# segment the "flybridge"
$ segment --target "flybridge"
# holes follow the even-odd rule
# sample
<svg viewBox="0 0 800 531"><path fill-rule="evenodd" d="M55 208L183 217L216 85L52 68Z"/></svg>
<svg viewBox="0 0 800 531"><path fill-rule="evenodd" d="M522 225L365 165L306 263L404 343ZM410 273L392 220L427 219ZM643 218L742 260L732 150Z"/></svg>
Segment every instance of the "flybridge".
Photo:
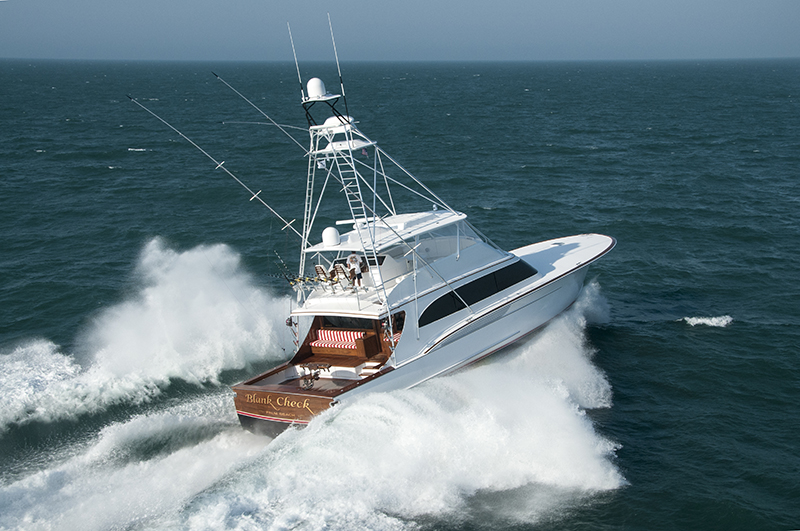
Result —
<svg viewBox="0 0 800 531"><path fill-rule="evenodd" d="M304 211L299 276L306 275L306 259L313 256L318 264L330 269L341 256L324 256L322 252L335 252L356 251L364 255L370 265L370 278L376 289L383 290L383 282L377 254L394 245L403 244L408 248L403 252L416 254L414 238L438 225L443 226L458 222L466 217L451 208L428 188L396 162L374 142L358 129L352 116L337 109L339 100L346 101L340 72L341 95L328 93L322 80L311 77L302 94L302 103L309 126L310 144L307 153L309 158ZM327 227L323 233L329 235L319 243L314 242L312 237L317 216L323 201L331 195L344 196L354 228L342 237L335 227ZM411 193L426 200L432 206L430 213L405 214L398 212L394 199L403 193ZM313 114L319 110L328 111L329 115L320 124Z"/></svg>
<svg viewBox="0 0 800 531"><path fill-rule="evenodd" d="M454 213L447 211L432 211L428 212L403 214L395 216L390 216L377 221L372 217L363 228L373 231L374 236L373 241L376 251L381 252L390 247L406 241L412 241L417 237L433 230L441 229L466 219L466 215L462 213ZM332 236L326 238L323 231L323 241L305 249L305 253L348 250L361 250L357 226L364 223L356 223L352 220L346 220L341 224L353 224L354 229L340 236L337 230ZM456 236L459 230L463 232L464 228L456 227Z"/></svg>

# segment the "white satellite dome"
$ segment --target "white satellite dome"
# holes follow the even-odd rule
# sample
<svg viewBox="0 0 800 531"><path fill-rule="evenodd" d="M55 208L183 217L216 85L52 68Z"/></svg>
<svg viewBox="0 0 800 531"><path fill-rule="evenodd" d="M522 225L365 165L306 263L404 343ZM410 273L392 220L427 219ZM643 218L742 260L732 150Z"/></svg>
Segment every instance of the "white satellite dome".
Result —
<svg viewBox="0 0 800 531"><path fill-rule="evenodd" d="M322 242L326 247L337 246L340 244L340 235L338 230L334 227L328 227L322 231Z"/></svg>
<svg viewBox="0 0 800 531"><path fill-rule="evenodd" d="M342 116L341 118L337 116L331 116L325 120L323 125L326 127L333 127L341 125L344 123L353 123L354 121L351 116Z"/></svg>
<svg viewBox="0 0 800 531"><path fill-rule="evenodd" d="M307 83L307 91L309 99L318 99L324 97L327 93L325 86L322 80L316 77L310 79Z"/></svg>

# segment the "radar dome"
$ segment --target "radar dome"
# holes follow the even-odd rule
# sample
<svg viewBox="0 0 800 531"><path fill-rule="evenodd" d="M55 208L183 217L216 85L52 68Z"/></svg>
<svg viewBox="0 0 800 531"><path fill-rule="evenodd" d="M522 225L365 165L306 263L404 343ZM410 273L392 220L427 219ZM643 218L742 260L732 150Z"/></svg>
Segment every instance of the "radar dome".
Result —
<svg viewBox="0 0 800 531"><path fill-rule="evenodd" d="M348 123L353 123L353 118L350 116L342 116L341 118L337 116L332 116L327 118L323 125L326 127L333 127Z"/></svg>
<svg viewBox="0 0 800 531"><path fill-rule="evenodd" d="M322 231L322 240L323 244L327 247L336 246L340 244L340 235L338 230L334 227L328 227Z"/></svg>
<svg viewBox="0 0 800 531"><path fill-rule="evenodd" d="M307 90L309 99L317 99L322 97L326 95L327 93L325 86L322 80L316 77L310 79L307 83Z"/></svg>

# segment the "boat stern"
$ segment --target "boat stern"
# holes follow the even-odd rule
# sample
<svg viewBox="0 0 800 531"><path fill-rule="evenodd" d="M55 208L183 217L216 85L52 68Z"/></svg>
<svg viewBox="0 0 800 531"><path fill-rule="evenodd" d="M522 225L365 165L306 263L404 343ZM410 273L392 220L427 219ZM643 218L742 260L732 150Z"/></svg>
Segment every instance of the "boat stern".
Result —
<svg viewBox="0 0 800 531"><path fill-rule="evenodd" d="M316 415L331 407L334 399L316 395L260 389L256 386L241 384L231 387L235 394L234 401L236 411L242 427L252 432L274 437L292 425L304 426Z"/></svg>

